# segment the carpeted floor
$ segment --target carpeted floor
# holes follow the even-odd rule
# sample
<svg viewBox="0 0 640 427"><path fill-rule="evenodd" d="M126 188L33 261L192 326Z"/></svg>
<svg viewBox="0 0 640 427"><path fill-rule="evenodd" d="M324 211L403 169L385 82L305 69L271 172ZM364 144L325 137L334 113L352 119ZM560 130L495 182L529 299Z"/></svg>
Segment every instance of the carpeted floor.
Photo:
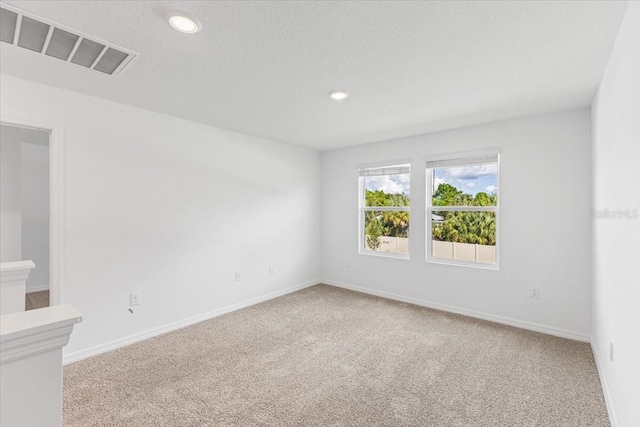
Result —
<svg viewBox="0 0 640 427"><path fill-rule="evenodd" d="M25 294L25 310L32 310L47 307L49 306L49 291L47 290L45 291L41 291L29 293Z"/></svg>
<svg viewBox="0 0 640 427"><path fill-rule="evenodd" d="M323 285L313 287L64 367L64 425L77 427L244 426L506 426L609 426L607 414L590 345L506 326L414 306Z"/></svg>

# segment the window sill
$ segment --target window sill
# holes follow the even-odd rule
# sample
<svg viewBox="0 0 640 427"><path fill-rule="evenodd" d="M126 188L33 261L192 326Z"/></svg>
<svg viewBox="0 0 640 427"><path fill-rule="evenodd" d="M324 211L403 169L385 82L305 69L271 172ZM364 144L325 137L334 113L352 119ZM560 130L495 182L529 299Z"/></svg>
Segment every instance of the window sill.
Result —
<svg viewBox="0 0 640 427"><path fill-rule="evenodd" d="M499 265L495 264L484 263L472 262L456 261L443 259L433 258L428 258L425 262L432 264L438 264L454 266L475 268L479 269L499 271L500 270Z"/></svg>
<svg viewBox="0 0 640 427"><path fill-rule="evenodd" d="M389 252L373 251L360 250L359 253L361 255L373 256L378 257L398 259L405 260L410 260L410 255L408 254L401 254Z"/></svg>

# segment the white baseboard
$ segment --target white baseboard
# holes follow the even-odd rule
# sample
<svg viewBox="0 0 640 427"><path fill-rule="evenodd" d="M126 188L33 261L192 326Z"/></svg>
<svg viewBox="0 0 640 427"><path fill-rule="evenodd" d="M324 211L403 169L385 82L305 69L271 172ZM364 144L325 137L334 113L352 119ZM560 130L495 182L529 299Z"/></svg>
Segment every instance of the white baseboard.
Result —
<svg viewBox="0 0 640 427"><path fill-rule="evenodd" d="M308 282L264 295L245 301L228 306L155 328L83 350L63 355L63 366L75 362L103 353L172 331L197 323L250 306L313 286L320 283L319 279Z"/></svg>
<svg viewBox="0 0 640 427"><path fill-rule="evenodd" d="M43 285L31 286L27 286L26 291L26 293L30 293L44 291L51 289L49 284L45 284Z"/></svg>
<svg viewBox="0 0 640 427"><path fill-rule="evenodd" d="M407 303L443 311L454 313L516 327L546 334L588 343L591 339L590 335L554 327L490 314L429 301L371 289L329 280L323 280L319 283L322 283L346 289Z"/></svg>
<svg viewBox="0 0 640 427"><path fill-rule="evenodd" d="M611 425L611 427L618 427L617 419L614 411L610 393L609 389L600 360L595 342L593 337L590 342L592 351L595 361L606 405Z"/></svg>

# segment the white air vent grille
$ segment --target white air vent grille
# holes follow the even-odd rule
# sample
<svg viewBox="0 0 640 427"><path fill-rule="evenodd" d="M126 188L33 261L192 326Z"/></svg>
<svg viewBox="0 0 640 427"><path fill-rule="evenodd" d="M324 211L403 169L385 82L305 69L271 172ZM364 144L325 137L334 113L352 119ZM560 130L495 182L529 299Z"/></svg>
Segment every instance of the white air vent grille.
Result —
<svg viewBox="0 0 640 427"><path fill-rule="evenodd" d="M105 48L105 45L103 45L88 39L83 39L80 43L76 51L71 60L71 62L86 67L91 67L95 62Z"/></svg>
<svg viewBox="0 0 640 427"><path fill-rule="evenodd" d="M68 32L59 28L54 28L48 47L45 54L59 59L66 60L70 57L73 50L80 36Z"/></svg>
<svg viewBox="0 0 640 427"><path fill-rule="evenodd" d="M0 41L9 44L78 65L113 76L120 74L123 70L138 54L67 28L9 5L0 2Z"/></svg>
<svg viewBox="0 0 640 427"><path fill-rule="evenodd" d="M3 8L0 8L0 41L8 43L13 44L14 40L18 14L14 12L7 10Z"/></svg>

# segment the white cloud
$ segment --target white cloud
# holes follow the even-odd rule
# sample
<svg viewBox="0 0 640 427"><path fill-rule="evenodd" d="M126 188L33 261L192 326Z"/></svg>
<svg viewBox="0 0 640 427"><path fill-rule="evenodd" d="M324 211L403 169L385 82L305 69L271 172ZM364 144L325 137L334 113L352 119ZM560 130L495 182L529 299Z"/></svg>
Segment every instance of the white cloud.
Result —
<svg viewBox="0 0 640 427"><path fill-rule="evenodd" d="M493 164L487 165L480 165L461 167L456 167L446 168L446 173L450 176L454 178L463 179L475 179L484 176L491 175L495 175L497 172L497 165Z"/></svg>
<svg viewBox="0 0 640 427"><path fill-rule="evenodd" d="M410 179L408 174L404 175L389 175L366 177L365 184L366 189L373 191L382 191L389 194L396 194L398 193L409 194L410 186L409 179Z"/></svg>
<svg viewBox="0 0 640 427"><path fill-rule="evenodd" d="M489 165L478 165L458 167L442 168L435 169L434 178L435 189L441 183L446 183L452 185L457 189L473 196L479 192L487 191L488 193L497 192L497 165L487 164Z"/></svg>

